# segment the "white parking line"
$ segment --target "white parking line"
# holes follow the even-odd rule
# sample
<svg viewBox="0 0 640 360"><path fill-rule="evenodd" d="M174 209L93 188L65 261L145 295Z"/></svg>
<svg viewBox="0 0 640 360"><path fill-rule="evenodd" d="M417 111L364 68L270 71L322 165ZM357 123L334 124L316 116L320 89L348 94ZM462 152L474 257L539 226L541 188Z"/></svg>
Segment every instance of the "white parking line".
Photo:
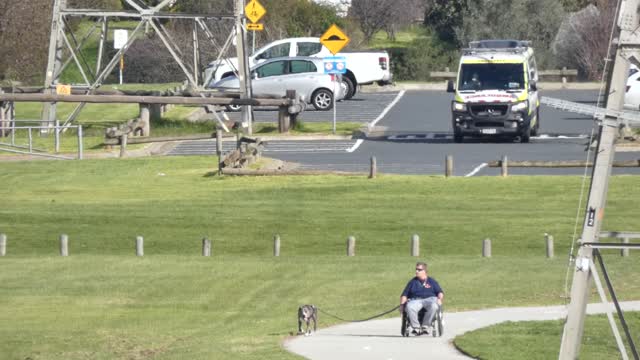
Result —
<svg viewBox="0 0 640 360"><path fill-rule="evenodd" d="M370 129L385 116L388 112L401 98L405 93L405 89L399 92L399 93L396 97L383 111L378 117L369 124L368 123L368 128Z"/></svg>
<svg viewBox="0 0 640 360"><path fill-rule="evenodd" d="M355 151L364 141L363 139L358 139L354 145L350 148L346 150L346 152L351 153Z"/></svg>
<svg viewBox="0 0 640 360"><path fill-rule="evenodd" d="M468 174L464 176L467 177L471 177L478 173L480 171L484 168L488 166L488 164L487 163L483 163L477 167L471 172Z"/></svg>

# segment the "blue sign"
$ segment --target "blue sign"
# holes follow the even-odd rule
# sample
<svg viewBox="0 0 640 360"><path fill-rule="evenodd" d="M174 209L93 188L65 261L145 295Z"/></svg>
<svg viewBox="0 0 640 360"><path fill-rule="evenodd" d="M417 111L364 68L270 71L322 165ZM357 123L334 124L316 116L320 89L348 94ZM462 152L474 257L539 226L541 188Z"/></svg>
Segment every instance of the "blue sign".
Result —
<svg viewBox="0 0 640 360"><path fill-rule="evenodd" d="M334 56L330 57L326 57L323 59L324 63L324 69L325 74L342 74L346 73L346 58L343 56Z"/></svg>

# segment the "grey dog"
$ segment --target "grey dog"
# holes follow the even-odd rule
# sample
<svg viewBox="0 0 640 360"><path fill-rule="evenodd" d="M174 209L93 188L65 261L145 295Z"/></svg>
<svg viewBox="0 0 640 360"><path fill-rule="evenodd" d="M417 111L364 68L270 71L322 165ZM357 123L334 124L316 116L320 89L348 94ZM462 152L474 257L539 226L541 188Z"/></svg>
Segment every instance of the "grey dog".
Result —
<svg viewBox="0 0 640 360"><path fill-rule="evenodd" d="M301 305L298 310L298 334L303 334L302 327L303 321L306 325L306 331L304 332L305 336L311 335L310 322L313 321L313 330L315 333L317 326L317 321L318 313L317 308L313 305Z"/></svg>

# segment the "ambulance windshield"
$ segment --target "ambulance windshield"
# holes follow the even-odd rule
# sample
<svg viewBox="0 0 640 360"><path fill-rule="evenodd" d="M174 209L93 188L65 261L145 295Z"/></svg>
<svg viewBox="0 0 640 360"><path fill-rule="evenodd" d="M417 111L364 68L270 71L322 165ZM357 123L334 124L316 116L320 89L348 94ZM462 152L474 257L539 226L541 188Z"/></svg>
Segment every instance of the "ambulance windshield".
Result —
<svg viewBox="0 0 640 360"><path fill-rule="evenodd" d="M523 90L525 85L523 63L481 63L477 64L462 64L458 87L459 91L499 90Z"/></svg>

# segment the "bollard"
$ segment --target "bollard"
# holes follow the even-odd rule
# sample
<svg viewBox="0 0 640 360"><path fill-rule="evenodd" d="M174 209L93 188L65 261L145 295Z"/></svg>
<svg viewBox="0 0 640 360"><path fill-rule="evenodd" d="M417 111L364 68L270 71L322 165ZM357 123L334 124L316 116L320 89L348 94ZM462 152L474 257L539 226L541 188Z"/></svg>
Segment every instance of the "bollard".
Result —
<svg viewBox="0 0 640 360"><path fill-rule="evenodd" d="M120 138L120 150L119 157L122 158L126 157L126 151L128 136L128 134L123 134Z"/></svg>
<svg viewBox="0 0 640 360"><path fill-rule="evenodd" d="M482 252L482 256L485 257L491 257L491 239L487 238L483 240Z"/></svg>
<svg viewBox="0 0 640 360"><path fill-rule="evenodd" d="M68 248L68 235L65 234L61 234L59 239L60 241L60 255L65 257L69 255Z"/></svg>
<svg viewBox="0 0 640 360"><path fill-rule="evenodd" d="M502 158L501 165L501 173L502 177L507 177L508 175L508 159L506 155L505 154Z"/></svg>
<svg viewBox="0 0 640 360"><path fill-rule="evenodd" d="M624 257L628 257L629 255L629 248L624 248L622 249L621 250L621 256ZM629 238L623 238L622 241L623 244L628 244L629 242Z"/></svg>
<svg viewBox="0 0 640 360"><path fill-rule="evenodd" d="M142 236L137 236L136 239L136 256L138 256L140 257L144 256L144 240Z"/></svg>
<svg viewBox="0 0 640 360"><path fill-rule="evenodd" d="M273 253L275 257L281 256L280 255L280 243L281 243L279 235L275 235L274 238L274 244Z"/></svg>
<svg viewBox="0 0 640 360"><path fill-rule="evenodd" d="M419 246L420 240L419 235L415 234L411 236L411 256L416 257L420 256L419 255Z"/></svg>
<svg viewBox="0 0 640 360"><path fill-rule="evenodd" d="M549 258L553 258L554 256L554 240L553 236L550 235L545 233L546 253L546 257Z"/></svg>
<svg viewBox="0 0 640 360"><path fill-rule="evenodd" d="M376 178L377 174L377 161L375 156L372 156L370 162L370 172L369 177L370 179L375 178Z"/></svg>
<svg viewBox="0 0 640 360"><path fill-rule="evenodd" d="M211 240L210 240L206 237L205 236L202 240L202 256L208 257L211 256L211 251L212 247Z"/></svg>
<svg viewBox="0 0 640 360"><path fill-rule="evenodd" d="M6 250L7 238L6 234L0 234L0 256L5 256L6 254Z"/></svg>
<svg viewBox="0 0 640 360"><path fill-rule="evenodd" d="M347 256L355 256L355 250L356 240L354 236L350 236L348 237L347 246Z"/></svg>
<svg viewBox="0 0 640 360"><path fill-rule="evenodd" d="M448 177L453 176L453 157L452 155L448 155L446 156L445 165L445 177Z"/></svg>

